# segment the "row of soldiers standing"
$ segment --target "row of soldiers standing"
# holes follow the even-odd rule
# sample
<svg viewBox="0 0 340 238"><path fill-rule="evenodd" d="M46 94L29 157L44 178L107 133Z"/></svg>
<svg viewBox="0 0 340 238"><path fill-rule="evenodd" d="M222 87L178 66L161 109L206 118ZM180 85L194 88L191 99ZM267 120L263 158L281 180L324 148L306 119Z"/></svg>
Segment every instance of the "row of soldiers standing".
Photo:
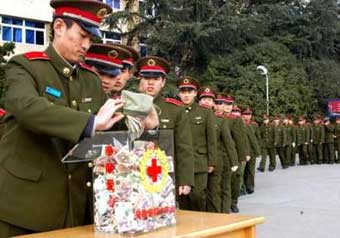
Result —
<svg viewBox="0 0 340 238"><path fill-rule="evenodd" d="M332 164L335 162L339 163L340 137L340 118L337 118L335 123L330 121L328 117L322 118L319 114L314 117L312 124L308 122L304 116L299 117L298 124L295 125L290 115L283 118L276 116L273 118L271 123L269 116L264 116L263 123L260 128L260 132L262 139L262 159L258 170L264 172L267 159L269 155L269 171L273 171L276 167L276 155L278 155L283 169L285 169L296 164L296 154L298 154L299 162L300 165L315 164L320 164L327 163Z"/></svg>

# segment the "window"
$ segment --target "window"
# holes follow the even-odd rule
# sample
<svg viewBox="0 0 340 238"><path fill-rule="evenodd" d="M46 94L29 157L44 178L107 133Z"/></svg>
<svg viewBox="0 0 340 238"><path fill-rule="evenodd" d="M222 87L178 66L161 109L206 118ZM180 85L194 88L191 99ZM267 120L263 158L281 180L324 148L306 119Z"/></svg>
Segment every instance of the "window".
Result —
<svg viewBox="0 0 340 238"><path fill-rule="evenodd" d="M140 14L143 14L144 16L155 17L156 13L154 4L151 4L144 0L139 0L139 10Z"/></svg>
<svg viewBox="0 0 340 238"><path fill-rule="evenodd" d="M102 33L103 39L102 37L103 43L109 43L107 42L116 43L121 43L121 35L119 33L106 31L102 31Z"/></svg>
<svg viewBox="0 0 340 238"><path fill-rule="evenodd" d="M45 45L45 24L42 22L27 20L17 18L7 17L2 17L1 20L2 24L1 25L1 32L2 36L1 37L3 41L11 41L21 43L33 44L38 45Z"/></svg>
<svg viewBox="0 0 340 238"><path fill-rule="evenodd" d="M110 5L112 8L117 9L121 9L121 5L120 0L106 0L106 2L105 0L106 4Z"/></svg>

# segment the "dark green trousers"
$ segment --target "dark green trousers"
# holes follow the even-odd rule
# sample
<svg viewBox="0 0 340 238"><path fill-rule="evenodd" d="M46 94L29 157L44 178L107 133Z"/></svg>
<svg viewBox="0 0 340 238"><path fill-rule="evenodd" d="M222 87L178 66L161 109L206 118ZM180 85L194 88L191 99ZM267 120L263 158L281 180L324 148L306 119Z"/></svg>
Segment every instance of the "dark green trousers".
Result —
<svg viewBox="0 0 340 238"><path fill-rule="evenodd" d="M208 175L207 195L207 209L205 209L209 212L213 212L220 213L221 211L221 197L222 191L221 187L222 173L222 168L218 168L218 170L214 169L216 170L209 174Z"/></svg>
<svg viewBox="0 0 340 238"><path fill-rule="evenodd" d="M231 168L228 166L227 166L223 168L221 180L221 212L224 213L230 213L230 209L232 201L231 190L231 179L232 175ZM235 173L237 172L232 172Z"/></svg>
<svg viewBox="0 0 340 238"><path fill-rule="evenodd" d="M195 184L191 191L189 195L183 195L179 196L178 200L180 208L182 209L196 211L206 211L207 189L208 177L208 173L203 172L201 173L195 173L194 180Z"/></svg>
<svg viewBox="0 0 340 238"><path fill-rule="evenodd" d="M244 174L244 184L248 192L249 191L254 191L255 187L255 172L256 162L256 158L252 156L250 160L246 163Z"/></svg>
<svg viewBox="0 0 340 238"><path fill-rule="evenodd" d="M334 163L335 161L335 156L334 143L325 143L324 145L323 143L324 161L327 163Z"/></svg>
<svg viewBox="0 0 340 238"><path fill-rule="evenodd" d="M232 173L231 180L231 187L232 205L233 205L237 206L238 202L238 197L239 199L240 193L241 183L243 179L242 177L243 175L243 171L245 171L241 168L244 168L245 164L244 163L246 162L242 162L242 164L240 163L237 171Z"/></svg>
<svg viewBox="0 0 340 238"><path fill-rule="evenodd" d="M289 166L291 164L292 156L292 145L289 145L285 147L285 164Z"/></svg>
<svg viewBox="0 0 340 238"><path fill-rule="evenodd" d="M0 221L0 236L1 238L5 238L22 235L31 234L36 232L29 230L28 230L24 228L18 227L11 224L7 223L3 221Z"/></svg>
<svg viewBox="0 0 340 238"><path fill-rule="evenodd" d="M322 163L323 161L323 145L321 144L313 144L313 148L312 157L313 161L317 163Z"/></svg>
<svg viewBox="0 0 340 238"><path fill-rule="evenodd" d="M297 150L298 148L299 160L299 164L302 165L306 165L309 161L310 160L308 150L308 145L304 144L300 145L298 145Z"/></svg>
<svg viewBox="0 0 340 238"><path fill-rule="evenodd" d="M284 147L276 147L277 153L279 156L280 161L282 168L287 168L288 166L287 161L285 157L286 153L286 148Z"/></svg>
<svg viewBox="0 0 340 238"><path fill-rule="evenodd" d="M266 162L269 155L269 168L271 169L275 169L276 167L276 153L275 148L262 148L262 156L259 168L264 170L266 166Z"/></svg>

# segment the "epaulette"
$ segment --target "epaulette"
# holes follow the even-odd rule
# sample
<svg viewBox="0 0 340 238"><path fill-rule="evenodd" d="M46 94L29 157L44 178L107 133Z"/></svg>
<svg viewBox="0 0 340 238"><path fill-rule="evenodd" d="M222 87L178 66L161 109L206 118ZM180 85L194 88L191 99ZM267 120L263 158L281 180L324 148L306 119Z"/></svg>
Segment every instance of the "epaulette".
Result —
<svg viewBox="0 0 340 238"><path fill-rule="evenodd" d="M27 59L30 60L50 60L49 56L44 52L36 51L31 51L33 52L28 52L22 55Z"/></svg>
<svg viewBox="0 0 340 238"><path fill-rule="evenodd" d="M88 70L96 74L97 76L98 74L91 66L84 63L79 63L79 66L84 69Z"/></svg>
<svg viewBox="0 0 340 238"><path fill-rule="evenodd" d="M0 116L5 116L7 113L4 109L0 108Z"/></svg>
<svg viewBox="0 0 340 238"><path fill-rule="evenodd" d="M172 98L165 98L165 102L173 104L178 106L182 106L184 104L182 102L176 99Z"/></svg>

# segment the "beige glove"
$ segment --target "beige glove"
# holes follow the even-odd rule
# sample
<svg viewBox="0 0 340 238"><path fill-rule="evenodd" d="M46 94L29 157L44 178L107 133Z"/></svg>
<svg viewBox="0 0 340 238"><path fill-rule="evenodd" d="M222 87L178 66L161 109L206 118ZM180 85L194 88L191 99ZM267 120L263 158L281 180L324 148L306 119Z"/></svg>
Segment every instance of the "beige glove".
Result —
<svg viewBox="0 0 340 238"><path fill-rule="evenodd" d="M231 169L232 172L236 172L238 168L238 166L233 166Z"/></svg>

